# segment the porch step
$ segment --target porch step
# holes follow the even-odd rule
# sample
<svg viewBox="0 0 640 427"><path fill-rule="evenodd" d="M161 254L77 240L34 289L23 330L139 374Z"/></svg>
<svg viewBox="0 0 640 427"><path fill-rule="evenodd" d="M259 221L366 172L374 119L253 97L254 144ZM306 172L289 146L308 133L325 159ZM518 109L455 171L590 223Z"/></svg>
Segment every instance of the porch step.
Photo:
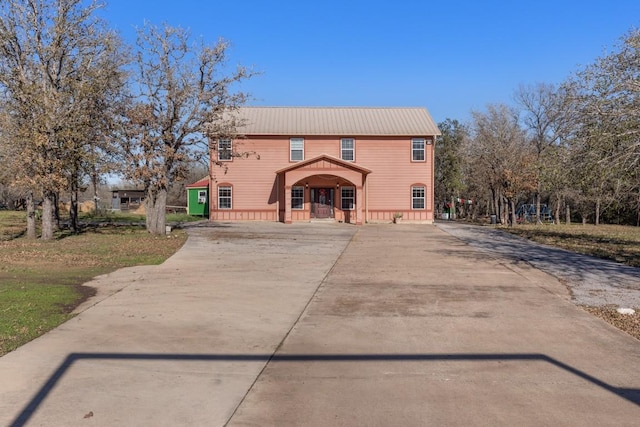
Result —
<svg viewBox="0 0 640 427"><path fill-rule="evenodd" d="M312 218L311 217L310 222L335 222L337 221L333 218Z"/></svg>

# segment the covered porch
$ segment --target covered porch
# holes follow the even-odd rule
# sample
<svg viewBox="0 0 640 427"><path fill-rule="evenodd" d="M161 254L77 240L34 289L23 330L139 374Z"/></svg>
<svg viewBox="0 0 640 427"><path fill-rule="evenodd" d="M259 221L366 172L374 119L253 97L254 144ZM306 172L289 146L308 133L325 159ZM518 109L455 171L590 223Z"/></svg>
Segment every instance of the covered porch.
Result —
<svg viewBox="0 0 640 427"><path fill-rule="evenodd" d="M279 221L289 224L295 221L330 220L360 225L364 223L366 214L366 178L371 171L352 162L349 162L324 154L311 159L293 164L276 172L276 185L279 191L278 203Z"/></svg>

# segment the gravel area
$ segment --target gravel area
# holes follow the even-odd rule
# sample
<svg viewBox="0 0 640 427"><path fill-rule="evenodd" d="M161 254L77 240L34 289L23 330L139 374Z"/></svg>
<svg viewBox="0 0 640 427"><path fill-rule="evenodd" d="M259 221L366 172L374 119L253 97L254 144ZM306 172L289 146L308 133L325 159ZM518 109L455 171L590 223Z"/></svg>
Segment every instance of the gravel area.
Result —
<svg viewBox="0 0 640 427"><path fill-rule="evenodd" d="M636 310L634 314L619 314L616 307L583 307L584 309L592 314L597 316L606 321L617 328L626 332L640 340L640 311Z"/></svg>
<svg viewBox="0 0 640 427"><path fill-rule="evenodd" d="M640 339L640 269L585 255L578 254L561 249L536 243L494 228L451 222L437 222L437 227L472 246L480 249L490 256L505 258L517 262L525 262L543 271L556 277L570 289L573 302L593 314ZM616 308L632 308L636 310L635 314L618 314Z"/></svg>

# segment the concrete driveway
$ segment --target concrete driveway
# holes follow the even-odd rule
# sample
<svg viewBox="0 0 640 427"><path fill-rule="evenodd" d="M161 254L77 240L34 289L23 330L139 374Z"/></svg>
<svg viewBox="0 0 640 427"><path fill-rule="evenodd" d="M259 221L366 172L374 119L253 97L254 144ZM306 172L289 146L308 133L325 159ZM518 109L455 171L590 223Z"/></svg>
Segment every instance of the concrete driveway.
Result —
<svg viewBox="0 0 640 427"><path fill-rule="evenodd" d="M5 425L145 425L162 426L275 425L347 426L360 425L636 425L640 415L640 342L574 306L565 287L551 276L528 265L486 253L433 226L413 225L270 224L226 224L192 229L187 246L161 266L127 269L97 279L92 285L102 289L97 300L70 322L0 359L0 424Z"/></svg>
<svg viewBox="0 0 640 427"><path fill-rule="evenodd" d="M640 307L640 268L633 267L607 260L595 258L532 242L506 232L489 227L480 227L464 223L448 222L439 222L437 226L448 233L491 256L504 258L515 264L527 263L560 279L571 291L573 301L577 304L591 306L614 305L620 307Z"/></svg>

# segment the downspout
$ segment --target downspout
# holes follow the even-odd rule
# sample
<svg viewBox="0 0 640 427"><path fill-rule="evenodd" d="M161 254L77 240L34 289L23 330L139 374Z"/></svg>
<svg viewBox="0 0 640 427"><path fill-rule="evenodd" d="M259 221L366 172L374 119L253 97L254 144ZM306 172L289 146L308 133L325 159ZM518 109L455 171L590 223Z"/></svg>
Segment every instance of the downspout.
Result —
<svg viewBox="0 0 640 427"><path fill-rule="evenodd" d="M368 213L368 190L367 175L363 173L363 181L365 196L365 213L364 224L368 223L369 216Z"/></svg>
<svg viewBox="0 0 640 427"><path fill-rule="evenodd" d="M431 174L430 181L431 184L429 189L430 193L429 202L430 200L431 217L432 215L431 222L435 222L435 196L434 192L435 188L435 142L436 136L434 135L431 140L430 149L431 166L430 169Z"/></svg>
<svg viewBox="0 0 640 427"><path fill-rule="evenodd" d="M276 174L276 204L275 202L276 208L276 222L280 222L279 213L280 209L279 208L280 203L279 192L280 188L279 183L279 174Z"/></svg>

